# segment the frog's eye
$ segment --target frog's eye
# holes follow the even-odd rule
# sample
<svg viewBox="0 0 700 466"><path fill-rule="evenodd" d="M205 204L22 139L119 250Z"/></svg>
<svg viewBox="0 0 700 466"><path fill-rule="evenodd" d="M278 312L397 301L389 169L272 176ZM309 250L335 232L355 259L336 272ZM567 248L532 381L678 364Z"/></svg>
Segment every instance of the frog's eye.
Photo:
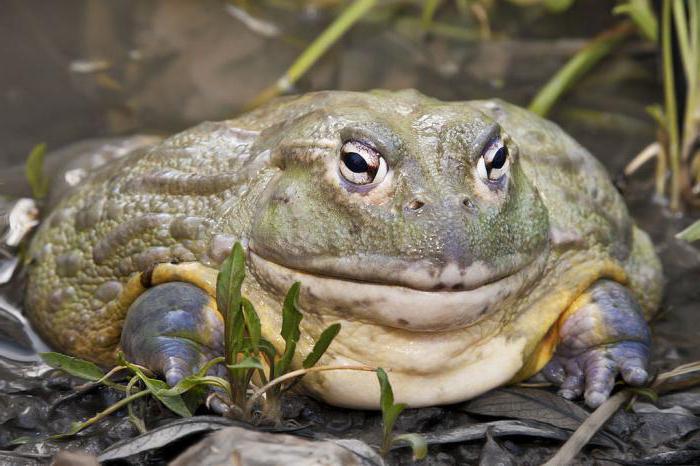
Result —
<svg viewBox="0 0 700 466"><path fill-rule="evenodd" d="M361 185L378 184L383 180L387 172L387 165L385 160L380 153L371 147L359 141L352 140L344 143L341 149L339 168L341 176L349 182L356 185Z"/></svg>
<svg viewBox="0 0 700 466"><path fill-rule="evenodd" d="M500 138L496 138L488 144L479 160L477 164L477 172L484 180L493 181L497 181L505 175L509 165L509 151Z"/></svg>

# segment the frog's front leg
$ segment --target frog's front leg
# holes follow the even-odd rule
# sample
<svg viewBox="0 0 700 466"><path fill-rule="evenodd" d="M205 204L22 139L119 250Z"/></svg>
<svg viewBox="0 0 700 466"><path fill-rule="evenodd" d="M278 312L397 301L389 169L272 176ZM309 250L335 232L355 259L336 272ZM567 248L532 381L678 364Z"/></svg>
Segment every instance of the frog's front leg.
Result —
<svg viewBox="0 0 700 466"><path fill-rule="evenodd" d="M121 347L127 360L144 366L156 373L162 375L171 387L183 378L198 371L206 362L223 354L223 324L222 317L216 309L215 301L203 290L192 284L183 282L170 282L157 285L147 290L133 302L128 311L121 335Z"/></svg>
<svg viewBox="0 0 700 466"><path fill-rule="evenodd" d="M644 319L639 305L628 289L618 283L607 280L600 280L575 302L559 326L560 341L552 359L542 371L544 376L552 382L560 385L560 394L569 400L578 397L583 393L587 406L597 407L608 398L619 373L628 385L641 386L649 379L647 371L651 339L649 327Z"/></svg>

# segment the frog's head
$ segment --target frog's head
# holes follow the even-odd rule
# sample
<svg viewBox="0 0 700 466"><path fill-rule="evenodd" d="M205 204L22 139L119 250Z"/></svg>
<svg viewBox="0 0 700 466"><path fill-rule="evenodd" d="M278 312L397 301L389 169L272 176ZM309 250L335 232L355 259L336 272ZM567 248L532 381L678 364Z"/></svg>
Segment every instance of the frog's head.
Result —
<svg viewBox="0 0 700 466"><path fill-rule="evenodd" d="M521 168L517 146L494 120L467 103L443 103L412 92L367 94L335 93L316 97L311 110L269 133L267 142L280 171L269 185L252 226L249 247L252 272L278 293L284 293L293 281L301 281L303 307L345 318L418 331L444 330L466 326L498 309L507 299L517 297L536 275L534 263L547 253L548 216L541 199Z"/></svg>

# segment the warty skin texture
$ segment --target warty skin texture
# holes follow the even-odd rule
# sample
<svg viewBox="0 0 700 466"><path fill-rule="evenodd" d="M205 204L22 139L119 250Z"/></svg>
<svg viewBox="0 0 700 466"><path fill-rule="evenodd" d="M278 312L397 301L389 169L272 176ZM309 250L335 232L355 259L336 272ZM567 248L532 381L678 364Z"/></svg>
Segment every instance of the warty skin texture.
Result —
<svg viewBox="0 0 700 466"><path fill-rule="evenodd" d="M130 154L97 170L56 205L36 234L29 252L28 314L43 336L57 349L108 365L114 360L128 305L142 290L126 285L128 280L159 263L199 263L212 277L236 239L243 242L249 255L244 291L260 314L265 336L281 348L280 311L283 295L294 280L302 281L301 305L304 315L297 364L301 361L325 326L338 321L344 327L322 362L329 364L363 364L387 368L398 400L417 406L448 403L469 398L496 386L534 374L548 361L556 342L550 330L579 295L598 279L607 278L629 287L648 319L659 304L662 286L660 265L647 235L635 227L602 165L554 124L501 101L441 102L412 91L373 93L323 92L279 100L235 120L204 124ZM339 370L305 377L306 389L331 403L355 407L375 407L379 396L374 374ZM360 140L375 147L385 159L389 170L383 181L371 189L352 187L339 175L340 149L347 140ZM486 146L498 136L509 150L508 174L498 182L484 182L476 166Z"/></svg>

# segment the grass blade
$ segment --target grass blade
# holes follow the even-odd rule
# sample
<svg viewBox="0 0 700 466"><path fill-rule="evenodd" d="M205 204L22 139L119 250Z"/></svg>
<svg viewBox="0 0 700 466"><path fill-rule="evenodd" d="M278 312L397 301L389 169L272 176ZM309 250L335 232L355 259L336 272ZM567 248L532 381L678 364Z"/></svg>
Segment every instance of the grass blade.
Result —
<svg viewBox="0 0 700 466"><path fill-rule="evenodd" d="M50 439L62 439L74 435L85 428L105 418L109 415L136 400L149 394L150 390L144 390L124 398L86 421L81 423L73 423L71 428L68 432L51 436Z"/></svg>
<svg viewBox="0 0 700 466"><path fill-rule="evenodd" d="M39 354L43 361L50 366L54 368L59 369L71 375L84 379L92 381L98 381L102 379L105 374L98 366L91 362L59 353L55 352L45 352Z"/></svg>
<svg viewBox="0 0 700 466"><path fill-rule="evenodd" d="M380 385L380 407L383 413L387 411L392 406L394 401L393 392L392 388L389 382L387 374L383 368L377 368L377 375Z"/></svg>
<svg viewBox="0 0 700 466"><path fill-rule="evenodd" d="M529 110L541 116L546 116L557 101L565 93L584 75L613 50L620 42L631 34L634 29L630 22L624 22L614 28L599 35L581 50L574 55L549 81L538 93L529 105Z"/></svg>
<svg viewBox="0 0 700 466"><path fill-rule="evenodd" d="M161 396L170 396L181 395L198 386L211 386L221 388L230 396L231 390L230 384L223 378L215 376L197 376L193 375L185 378L178 382L174 387L166 389L160 392Z"/></svg>
<svg viewBox="0 0 700 466"><path fill-rule="evenodd" d="M258 358L252 357L247 357L237 363L232 365L226 365L230 369L259 369L263 371L264 367Z"/></svg>
<svg viewBox="0 0 700 466"><path fill-rule="evenodd" d="M285 342L285 349L275 369L275 378L283 375L288 369L290 365L296 349L296 345L300 337L300 332L299 325L303 317L301 313L298 309L298 301L300 289L300 282L295 282L290 288L285 298L282 311L283 315L281 334Z"/></svg>
<svg viewBox="0 0 700 466"><path fill-rule="evenodd" d="M314 346L312 351L305 359L302 365L305 369L314 366L320 359L334 339L337 336L341 329L341 325L337 323L326 328L322 333Z"/></svg>
<svg viewBox="0 0 700 466"><path fill-rule="evenodd" d="M321 56L334 44L361 18L376 4L376 0L356 0L350 4L305 50L295 61L280 79L272 86L262 91L247 107L255 108L283 92L285 92L312 67Z"/></svg>
<svg viewBox="0 0 700 466"><path fill-rule="evenodd" d="M259 317L256 312L252 303L247 298L242 298L242 308L249 339L249 344L253 352L257 354L261 336L261 325Z"/></svg>
<svg viewBox="0 0 700 466"><path fill-rule="evenodd" d="M27 159L25 169L25 175L33 193L33 197L37 199L42 199L48 194L49 184L49 180L44 170L44 159L47 147L45 143L42 143L34 146Z"/></svg>
<svg viewBox="0 0 700 466"><path fill-rule="evenodd" d="M408 433L399 435L394 438L394 442L398 441L402 441L407 443L411 446L413 454L413 460L415 461L424 459L426 457L428 450L427 442L425 440L421 435L414 433Z"/></svg>
<svg viewBox="0 0 700 466"><path fill-rule="evenodd" d="M147 377L139 367L124 360L124 364L143 382L150 393L169 409L182 417L191 417L192 413L187 406L182 398L177 394L171 394L168 384L161 380Z"/></svg>
<svg viewBox="0 0 700 466"><path fill-rule="evenodd" d="M700 221L697 221L676 235L676 237L685 241L690 242L700 240Z"/></svg>
<svg viewBox="0 0 700 466"><path fill-rule="evenodd" d="M225 325L225 341L228 347L232 341L234 346L233 351L227 351L225 355L227 364L233 364L236 350L241 343L233 341L241 331L237 329L242 299L241 292L241 288L245 275L245 255L241 243L235 243L229 256L224 262L220 271L217 277L217 306L224 317Z"/></svg>
<svg viewBox="0 0 700 466"><path fill-rule="evenodd" d="M627 14L637 27L643 36L650 41L656 43L658 35L658 22L650 3L649 0L628 0L627 3L621 4L613 8L613 14Z"/></svg>
<svg viewBox="0 0 700 466"><path fill-rule="evenodd" d="M632 392L628 390L622 390L607 400L587 418L562 447L544 466L556 466L568 464L574 464L574 458L596 433L607 421L613 415L626 403L631 399Z"/></svg>

